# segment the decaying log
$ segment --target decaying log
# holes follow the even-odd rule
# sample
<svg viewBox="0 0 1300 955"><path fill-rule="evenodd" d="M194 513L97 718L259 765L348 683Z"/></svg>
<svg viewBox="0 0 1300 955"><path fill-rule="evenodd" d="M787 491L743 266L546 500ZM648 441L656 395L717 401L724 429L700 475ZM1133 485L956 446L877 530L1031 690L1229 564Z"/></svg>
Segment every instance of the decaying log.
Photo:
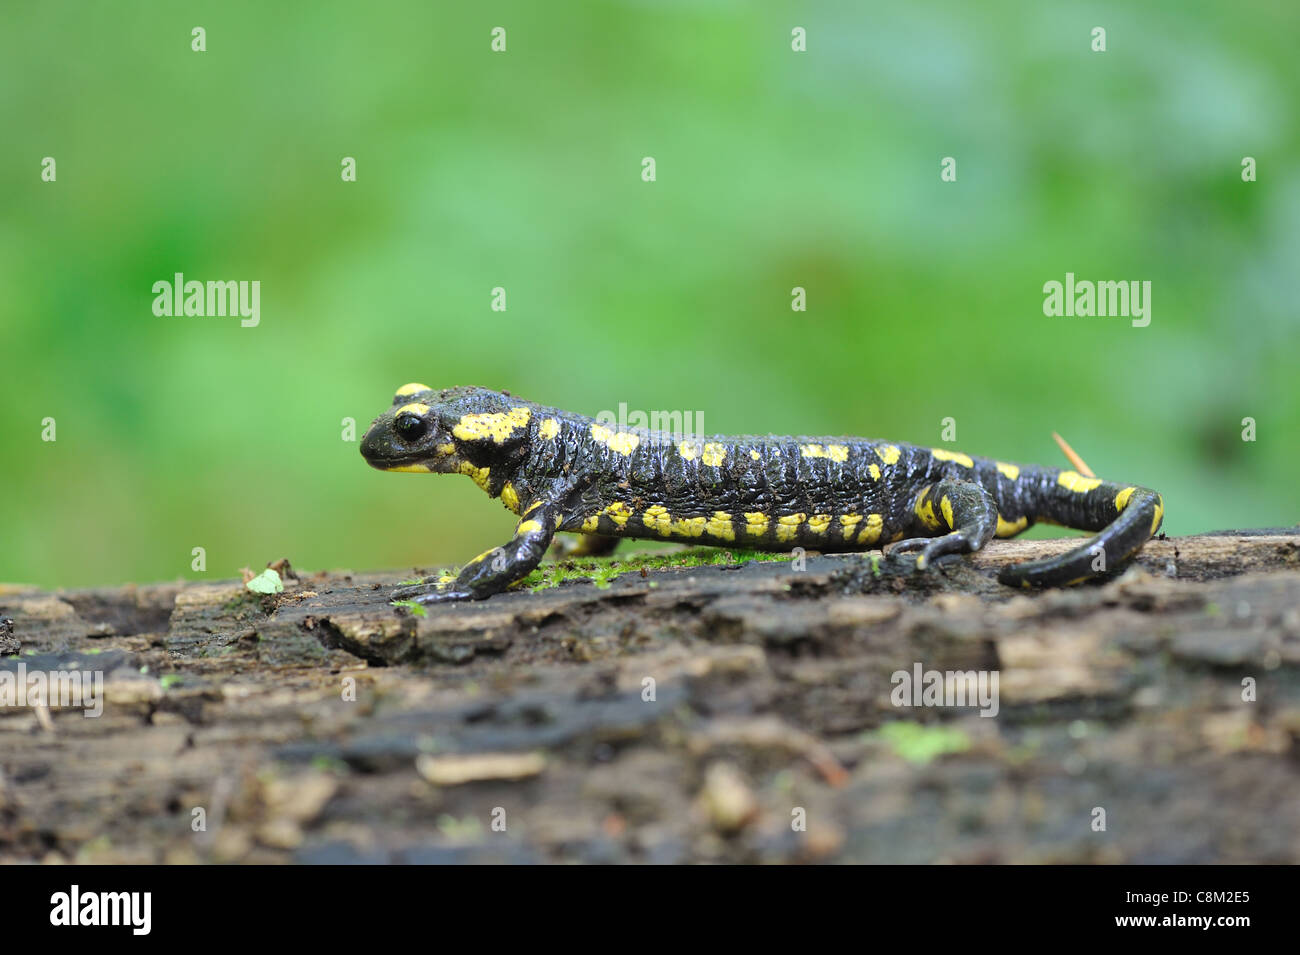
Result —
<svg viewBox="0 0 1300 955"><path fill-rule="evenodd" d="M254 596L238 580L59 592L0 586L0 682L30 672L103 673L103 715L87 719L78 707L0 706L0 861L479 861L1300 862L1300 535L1286 529L1152 541L1126 573L1102 585L1032 594L1008 590L993 579L1000 565L1061 552L1078 540L996 542L976 557L944 560L932 574L912 574L908 561L859 555L809 556L797 570L790 560L624 573L602 588L587 580L412 613L389 606L389 589L411 573L302 573L282 595ZM897 673L996 673L996 716L977 707L899 706Z"/></svg>

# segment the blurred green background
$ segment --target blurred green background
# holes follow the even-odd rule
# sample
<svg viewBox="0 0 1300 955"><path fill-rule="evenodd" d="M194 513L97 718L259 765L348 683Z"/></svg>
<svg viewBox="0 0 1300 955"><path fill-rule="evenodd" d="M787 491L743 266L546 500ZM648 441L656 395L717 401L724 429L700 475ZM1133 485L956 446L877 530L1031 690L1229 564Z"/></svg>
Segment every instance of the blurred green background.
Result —
<svg viewBox="0 0 1300 955"><path fill-rule="evenodd" d="M445 5L377 3L7 3L0 12L0 396L0 580L67 586L234 574L285 555L303 569L404 567L462 560L506 538L514 518L463 478L381 474L366 467L340 423L353 416L359 435L403 382L488 385L587 414L618 408L701 411L708 431L855 434L937 445L941 418L957 418L957 448L1008 460L1062 464L1050 431L1062 432L1100 475L1151 485L1165 493L1168 533L1297 522L1300 198L1296 52L1300 6L1284 2L1099 4L592 2ZM154 317L151 284L180 270L190 278L261 280L261 327L245 330L233 319ZM1044 317L1042 284L1070 271L1081 278L1153 281L1153 322ZM958 182L940 182L941 157L957 157ZM1241 182L1241 157L1258 159L1259 182ZM341 182L341 157L357 157L358 182ZM207 575L190 571L192 547L207 548ZM1106 26L1108 52L1091 52L1090 29ZM489 51L492 27L507 28L507 53ZM808 52L791 52L791 27L807 28ZM807 288L808 312L791 312L791 287ZM490 311L492 287L507 288L508 312ZM191 52L191 27L207 29L207 53ZM40 181L42 157L57 159L57 183ZM1258 419L1258 442L1240 440L1244 416ZM641 181L641 157L657 159L657 182ZM40 440L44 417L57 419L57 443Z"/></svg>

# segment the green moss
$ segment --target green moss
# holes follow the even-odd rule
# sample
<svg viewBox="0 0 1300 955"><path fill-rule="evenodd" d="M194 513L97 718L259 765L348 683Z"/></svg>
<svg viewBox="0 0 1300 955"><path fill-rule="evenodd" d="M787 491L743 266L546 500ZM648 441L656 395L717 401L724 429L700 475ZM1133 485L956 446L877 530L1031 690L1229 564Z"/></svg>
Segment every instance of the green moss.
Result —
<svg viewBox="0 0 1300 955"><path fill-rule="evenodd" d="M448 838L454 840L472 841L480 837L482 833L482 825L476 817L470 816L460 819L450 814L444 813L438 817L436 824L438 829Z"/></svg>
<svg viewBox="0 0 1300 955"><path fill-rule="evenodd" d="M423 617L427 616L427 612L424 606L412 600L402 600L400 601L390 601L391 606L398 608L403 608L415 616Z"/></svg>
<svg viewBox="0 0 1300 955"><path fill-rule="evenodd" d="M695 547L672 551L657 551L634 553L621 557L593 557L567 558L543 565L523 579L517 586L535 592L555 587L567 580L590 580L598 589L608 588L614 578L626 573L634 573L709 566L734 566L755 560L768 561L784 561L789 555L734 548Z"/></svg>
<svg viewBox="0 0 1300 955"><path fill-rule="evenodd" d="M964 731L938 725L926 725L911 721L897 721L885 724L875 731L864 735L864 739L882 741L889 745L896 754L913 763L925 764L942 755L950 753L963 752L970 748L970 739Z"/></svg>
<svg viewBox="0 0 1300 955"><path fill-rule="evenodd" d="M242 590L222 605L221 612L225 614L233 614L250 610L260 611L261 606L260 599L247 590Z"/></svg>

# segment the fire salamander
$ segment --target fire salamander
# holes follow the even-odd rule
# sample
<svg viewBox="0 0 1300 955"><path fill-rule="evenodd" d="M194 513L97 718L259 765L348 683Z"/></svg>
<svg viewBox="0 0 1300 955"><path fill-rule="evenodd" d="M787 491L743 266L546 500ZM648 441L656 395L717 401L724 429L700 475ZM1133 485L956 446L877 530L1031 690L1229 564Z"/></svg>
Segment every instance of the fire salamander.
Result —
<svg viewBox="0 0 1300 955"><path fill-rule="evenodd" d="M942 555L977 551L993 537L1012 537L1038 521L1101 533L1060 557L1005 567L998 580L1023 587L1068 585L1106 575L1132 556L1161 526L1164 502L1155 490L1083 476L1075 471L1011 464L940 449L849 437L687 437L610 427L594 419L527 402L506 393L479 388L432 389L419 383L398 388L391 407L376 419L362 440L361 453L372 466L386 471L462 473L519 517L512 540L471 560L451 583L441 585L431 577L394 595L422 603L492 596L526 576L538 565L557 531L582 533L589 553L611 551L620 538L662 539L780 551L798 546L823 552L868 550L893 542L892 551L919 551L915 567L922 571Z"/></svg>

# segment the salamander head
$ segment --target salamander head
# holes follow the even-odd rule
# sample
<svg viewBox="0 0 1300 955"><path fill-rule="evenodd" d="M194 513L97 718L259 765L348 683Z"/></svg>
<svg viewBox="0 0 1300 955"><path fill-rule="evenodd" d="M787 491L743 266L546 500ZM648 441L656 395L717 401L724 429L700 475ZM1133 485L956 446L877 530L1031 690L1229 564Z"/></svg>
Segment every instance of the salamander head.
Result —
<svg viewBox="0 0 1300 955"><path fill-rule="evenodd" d="M438 390L414 382L398 388L390 408L374 420L361 442L361 453L372 467L387 471L467 473L487 489L487 468L509 462L526 438L532 410L526 403L499 392L478 388L457 388Z"/></svg>

